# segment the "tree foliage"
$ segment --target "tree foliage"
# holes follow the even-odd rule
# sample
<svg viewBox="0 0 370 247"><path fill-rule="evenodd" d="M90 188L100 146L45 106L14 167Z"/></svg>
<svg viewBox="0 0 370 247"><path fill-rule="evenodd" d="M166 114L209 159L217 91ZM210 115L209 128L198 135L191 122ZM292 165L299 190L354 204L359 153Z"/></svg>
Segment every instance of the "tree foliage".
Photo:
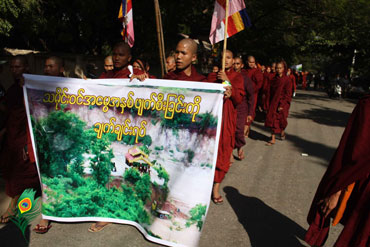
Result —
<svg viewBox="0 0 370 247"><path fill-rule="evenodd" d="M283 57L290 64L303 63L304 69L320 70L324 69L337 70L348 70L351 64L355 49L358 51L355 70L359 73L366 74L370 63L369 55L370 49L368 45L370 40L369 27L370 2L366 0L258 0L244 1L253 26L229 38L228 47L236 53L246 55L254 54L259 62L267 64ZM109 1L99 0L94 1L82 0L78 1L66 0L45 1L37 0L0 0L0 27L1 45L22 48L27 48L50 51L105 55L110 52L111 45L121 39L120 34L121 25L117 18L120 0ZM215 0L198 1L194 0L182 1L160 0L165 46L167 52L174 50L177 42L182 38L179 33L186 34L193 38L208 41L211 21ZM133 51L134 55L141 55L153 64L158 62L158 51L152 47L157 47L157 39L153 1L137 0L133 2L133 13L135 32L135 45Z"/></svg>
<svg viewBox="0 0 370 247"><path fill-rule="evenodd" d="M188 219L185 225L187 226L185 227L189 227L195 223L199 231L201 231L203 224L204 219L206 212L207 207L206 205L198 204L196 206L191 209L190 210L189 212L191 217Z"/></svg>
<svg viewBox="0 0 370 247"><path fill-rule="evenodd" d="M58 175L64 175L67 171L67 165L77 166L81 165L83 159L82 155L87 148L87 144L85 132L84 130L85 124L78 116L70 112L65 112L62 110L52 112L45 118L41 119L34 125L35 127L34 131L36 139L38 143L38 155L40 164L41 172L42 173L52 177Z"/></svg>

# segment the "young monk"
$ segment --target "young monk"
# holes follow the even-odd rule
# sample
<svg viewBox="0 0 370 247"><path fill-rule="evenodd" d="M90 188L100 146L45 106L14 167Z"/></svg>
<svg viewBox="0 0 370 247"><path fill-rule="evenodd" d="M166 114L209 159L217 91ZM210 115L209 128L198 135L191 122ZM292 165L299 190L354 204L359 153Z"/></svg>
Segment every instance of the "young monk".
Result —
<svg viewBox="0 0 370 247"><path fill-rule="evenodd" d="M25 56L17 56L11 59L10 66L11 72L14 82L5 94L5 102L6 114L5 127L0 131L4 136L3 148L0 153L0 166L5 182L5 192L11 199L8 209L0 216L0 223L9 223L10 217L14 215L18 199L25 189L32 188L36 189L40 192L40 185L32 149L31 140L29 136L27 116L24 102L23 89L22 87L24 83L23 74L28 71L28 64Z"/></svg>
<svg viewBox="0 0 370 247"><path fill-rule="evenodd" d="M289 111L292 94L292 84L290 78L286 74L287 68L286 63L283 61L276 64L276 76L272 80L270 86L270 104L269 109L267 113L265 122L265 126L271 128L272 132L270 141L268 141L266 145L270 146L275 144L275 135L280 134L283 141L285 138L285 129L287 126L287 119Z"/></svg>
<svg viewBox="0 0 370 247"><path fill-rule="evenodd" d="M219 82L223 82L225 81L230 83L231 87L226 88L223 105L223 110L221 130L218 151L212 199L215 204L219 204L223 203L223 199L219 192L220 184L228 171L231 163L230 158L235 145L236 117L237 113L235 108L240 104L245 93L244 88L244 80L242 75L234 71L233 67L234 61L232 52L227 49L225 56L226 56L225 71L221 71L217 73L210 73L208 77L208 81Z"/></svg>
<svg viewBox="0 0 370 247"><path fill-rule="evenodd" d="M106 73L102 74L99 78L128 78L132 79L136 78L142 81L145 80L146 76L144 72L140 70L133 68L133 72L132 74L128 67L132 57L130 47L127 43L121 42L118 43L113 46L113 53L112 55L114 68ZM90 232L98 232L104 229L107 225L111 224L108 222L98 222L91 225L88 230Z"/></svg>
<svg viewBox="0 0 370 247"><path fill-rule="evenodd" d="M254 84L254 103L252 111L253 113L253 119L250 121L248 123L249 128L247 128L247 135L248 137L250 127L255 117L255 112L257 104L259 91L263 84L263 75L261 71L257 66L254 56L248 56L247 65L248 63L248 68L245 70L243 70L243 73L247 75L252 81Z"/></svg>
<svg viewBox="0 0 370 247"><path fill-rule="evenodd" d="M237 107L237 119L235 137L235 148L237 149L238 155L239 160L242 160L246 157L242 148L246 143L245 138L246 133L248 130L250 121L253 119L254 94L254 84L249 77L244 74L242 74L244 82L243 82L245 94L241 102ZM240 74L243 67L244 67L244 63L240 57L234 57L234 70Z"/></svg>
<svg viewBox="0 0 370 247"><path fill-rule="evenodd" d="M164 79L180 80L189 81L197 81L202 82L207 80L205 76L198 73L192 63L196 61L197 57L197 45L194 40L187 38L189 39L184 39L179 42L176 47L175 56L175 60L176 68L174 71L167 73L164 77Z"/></svg>

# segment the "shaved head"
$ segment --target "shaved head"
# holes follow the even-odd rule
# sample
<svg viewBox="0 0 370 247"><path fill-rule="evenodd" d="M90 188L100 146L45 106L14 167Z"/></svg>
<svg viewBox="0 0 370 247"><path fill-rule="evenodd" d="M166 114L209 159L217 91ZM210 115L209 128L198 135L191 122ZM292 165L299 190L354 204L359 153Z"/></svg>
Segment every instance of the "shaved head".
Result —
<svg viewBox="0 0 370 247"><path fill-rule="evenodd" d="M191 73L192 63L196 61L197 57L197 45L194 40L190 39L183 39L178 43L175 51L175 55L176 69L181 70L185 72L185 74L189 76Z"/></svg>
<svg viewBox="0 0 370 247"><path fill-rule="evenodd" d="M229 50L226 50L226 54L230 54L231 56L232 58L233 56L233 52Z"/></svg>
<svg viewBox="0 0 370 247"><path fill-rule="evenodd" d="M122 48L126 54L131 55L131 49L129 45L127 43L123 42L119 42L115 44L113 48L113 50L117 48Z"/></svg>
<svg viewBox="0 0 370 247"><path fill-rule="evenodd" d="M241 58L239 57L235 57L234 60L234 70L237 72L242 72L240 71L244 68L244 64Z"/></svg>
<svg viewBox="0 0 370 247"><path fill-rule="evenodd" d="M253 56L248 56L247 63L248 61L248 67L254 69L252 68L257 68L256 61L255 62L255 57Z"/></svg>
<svg viewBox="0 0 370 247"><path fill-rule="evenodd" d="M182 40L177 44L180 45L180 44L185 46L188 47L189 51L194 54L198 53L197 52L198 46L196 42L193 39L187 38Z"/></svg>

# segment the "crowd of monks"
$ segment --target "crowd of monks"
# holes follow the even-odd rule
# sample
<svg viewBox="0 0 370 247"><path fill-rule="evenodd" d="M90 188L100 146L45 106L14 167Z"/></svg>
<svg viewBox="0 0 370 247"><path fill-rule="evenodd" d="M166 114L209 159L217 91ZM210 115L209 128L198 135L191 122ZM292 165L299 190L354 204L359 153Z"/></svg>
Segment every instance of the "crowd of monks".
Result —
<svg viewBox="0 0 370 247"><path fill-rule="evenodd" d="M243 148L256 115L256 110L265 114L265 126L271 130L271 138L265 145L270 146L275 144L277 134L282 141L287 137L285 132L291 102L296 89L297 82L301 83L304 90L305 84L305 73L301 74L291 70L284 61L278 61L269 66L259 65L253 56L248 56L244 64L242 57L236 57L232 51L228 50L224 53L225 65L224 69L214 66L213 71L206 76L198 73L193 64L197 61L197 43L191 39L183 39L177 45L173 56L169 56L166 61L168 72L163 79L212 83L220 83L224 85L223 109L220 135L212 196L212 201L216 204L224 203L220 191L220 186L233 161L233 149L237 150L237 158L241 160L245 158ZM5 124L0 133L0 140L3 144L0 152L1 164L1 173L6 182L6 194L13 199L7 211L1 215L1 223L8 223L18 198L25 188L35 188L40 190L39 182L28 131L26 114L23 99L23 79L22 74L27 72L28 68L27 60L20 55L11 60L11 71L15 82L8 90L3 98L1 111L7 114ZM369 109L369 99L362 104L368 104L359 108L352 120L352 125L345 133L335 157L332 162L336 168L327 175L332 180L329 184L323 182L316 197L309 216L309 224L318 223L308 231L307 241L318 246L322 245L327 235L327 222L317 226L322 220L323 213L333 209L331 196L335 195L338 203L341 194L349 184L356 182L355 192L359 194L356 202L367 203L367 221L360 226L364 233L361 244L357 245L362 247L369 246L369 233L370 225L369 210L370 202L369 167L370 162L368 151L360 150L355 158L346 156L346 143L356 144L361 136L353 139L351 135L353 128L364 128L370 124L369 115L363 112ZM105 70L98 78L129 78L144 81L148 78L156 78L149 73L150 65L143 59L132 60L130 47L125 42L119 42L113 48L112 55L103 60ZM44 74L52 76L63 76L64 68L63 60L57 57L50 57L45 62ZM49 221L43 219L34 230L38 233L45 233L50 229L51 225ZM109 222L96 222L89 227L89 232L100 232ZM339 185L334 185L343 174L339 171L344 167L352 171L351 175L347 175ZM358 238L354 231L346 231L346 241L353 241ZM349 161L362 158L366 155L367 161L351 166ZM359 126L356 119L357 115L367 124ZM322 210L317 210L318 201L324 206ZM369 137L369 131L364 130L363 134ZM363 198L361 193L367 193L367 198ZM345 158L348 162L341 164ZM350 245L336 245L340 246L352 246Z"/></svg>

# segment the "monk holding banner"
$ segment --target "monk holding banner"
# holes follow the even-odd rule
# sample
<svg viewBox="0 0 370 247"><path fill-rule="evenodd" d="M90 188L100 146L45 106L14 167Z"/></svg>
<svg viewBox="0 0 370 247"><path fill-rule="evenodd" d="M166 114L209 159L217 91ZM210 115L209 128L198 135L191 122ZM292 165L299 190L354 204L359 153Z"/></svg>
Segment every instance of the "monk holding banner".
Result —
<svg viewBox="0 0 370 247"><path fill-rule="evenodd" d="M129 66L131 59L131 49L128 44L123 42L118 42L113 48L113 54L112 54L114 69L102 74L99 78L101 79L108 78L130 78L130 80L136 78L142 81L146 79L146 74L142 71L131 67L131 72ZM91 225L88 230L90 232L98 232L104 229L107 225L111 224L108 222L98 222Z"/></svg>
<svg viewBox="0 0 370 247"><path fill-rule="evenodd" d="M223 199L219 192L220 184L224 178L230 167L231 162L230 160L235 144L235 136L237 116L236 107L241 103L245 93L244 88L244 80L242 75L234 71L233 66L234 61L232 52L226 49L225 56L225 71L221 71L217 73L211 73L207 76L209 81L226 83L231 84L232 87L226 87L223 105L223 110L221 130L218 151L214 183L212 200L215 204L219 204L223 203Z"/></svg>
<svg viewBox="0 0 370 247"><path fill-rule="evenodd" d="M367 95L359 101L352 114L336 151L320 183L310 209L308 217L308 222L310 225L305 237L305 241L312 246L323 246L327 238L330 226L330 217L334 217L333 225L339 222L345 225L334 246L335 247L370 247L370 152L367 144L370 138L370 95Z"/></svg>

